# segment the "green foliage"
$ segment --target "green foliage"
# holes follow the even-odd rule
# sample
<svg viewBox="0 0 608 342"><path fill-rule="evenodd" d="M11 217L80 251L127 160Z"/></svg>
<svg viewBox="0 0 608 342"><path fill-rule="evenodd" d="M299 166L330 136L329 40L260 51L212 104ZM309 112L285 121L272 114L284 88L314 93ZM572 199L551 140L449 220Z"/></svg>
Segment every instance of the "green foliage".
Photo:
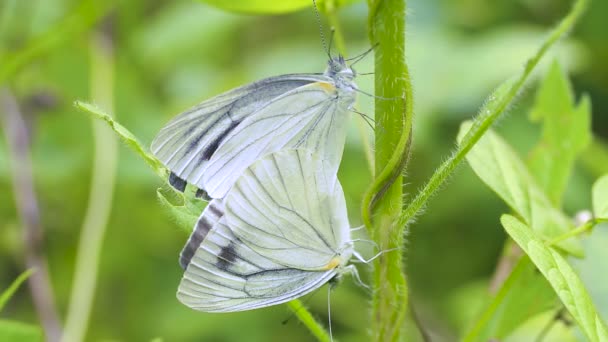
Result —
<svg viewBox="0 0 608 342"><path fill-rule="evenodd" d="M502 138L492 131L488 131L466 157L469 164L481 180L509 205L511 209L521 217L542 236L549 239L557 237L567 232L573 228L568 218L551 204L549 200L530 174L524 164L516 154ZM567 240L560 243L559 247L571 254L579 256L583 254L580 244L575 240ZM465 132L469 131L471 124L465 121L461 127L459 138L461 140Z"/></svg>
<svg viewBox="0 0 608 342"><path fill-rule="evenodd" d="M24 272L16 278L13 282L5 291L0 294L0 312L2 310L10 298L11 298L21 285L34 271L33 269L29 269Z"/></svg>
<svg viewBox="0 0 608 342"><path fill-rule="evenodd" d="M44 341L43 334L41 328L33 325L9 320L0 320L0 341L23 342L33 342Z"/></svg>
<svg viewBox="0 0 608 342"><path fill-rule="evenodd" d="M27 45L18 52L3 56L3 62L0 66L0 84L2 84L21 68L29 63L34 59L39 57L68 40L88 29L107 13L110 8L106 2L99 2L92 0L85 0L70 15L66 16L60 24L29 41Z"/></svg>
<svg viewBox="0 0 608 342"><path fill-rule="evenodd" d="M185 194L175 191L171 186L164 188L157 189L157 195L161 204L166 208L179 226L189 233L196 222L204 206L201 201L194 199L194 194L191 187L188 188L189 191ZM147 150L130 131L96 106L80 101L75 101L75 107L88 113L94 117L105 121L110 127L138 156L142 158L163 181L167 181L169 173L167 169L151 154Z"/></svg>
<svg viewBox="0 0 608 342"><path fill-rule="evenodd" d="M596 218L604 219L608 219L608 175L604 175L594 183L592 191L593 214L594 214Z"/></svg>
<svg viewBox="0 0 608 342"><path fill-rule="evenodd" d="M557 207L561 207L561 199L563 195L576 157L587 147L591 140L591 114L590 99L585 96L575 107L571 86L566 76L557 62L555 60L542 82L536 96L536 101L530 115L531 121L543 121L542 136L536 147L532 150L528 160L530 171L546 194L552 204Z"/></svg>
<svg viewBox="0 0 608 342"><path fill-rule="evenodd" d="M467 160L479 178L504 200L521 219L546 241L550 241L571 254L581 256L583 247L577 240L570 238L590 228L591 224L584 225L576 229L558 207L575 160L590 140L590 106L588 100L583 100L578 108L574 108L569 82L562 72L558 64L554 63L542 83L530 116L534 120L544 117L542 136L530 159L530 171L506 142L494 132L488 132L467 156ZM467 335L466 341L481 341L491 338L503 338L508 336L523 322L555 305L555 295L546 291L548 287L547 280L539 278L527 255L520 260ZM464 123L461 128L460 138L468 129L469 123ZM521 298L528 298L528 303L522 302ZM505 316L512 319L504 320ZM536 265L536 260L530 255Z"/></svg>
<svg viewBox="0 0 608 342"><path fill-rule="evenodd" d="M38 327L33 325L20 322L0 319L0 341L30 342L31 341L43 341L43 335L41 329ZM8 301L14 294L16 292L23 282L25 282L34 271L32 268L24 272L15 279L8 289L0 294L0 312L2 310Z"/></svg>
<svg viewBox="0 0 608 342"><path fill-rule="evenodd" d="M304 0L236 0L232 1L212 0L198 0L227 11L247 13L268 14L273 13L277 14L295 11L307 7L311 5L310 1Z"/></svg>
<svg viewBox="0 0 608 342"><path fill-rule="evenodd" d="M168 212L176 222L185 232L190 233L200 215L204 206L201 205L203 201L198 201L176 191L170 187L166 187L157 189L157 195L161 205L168 209Z"/></svg>
<svg viewBox="0 0 608 342"><path fill-rule="evenodd" d="M75 107L91 115L95 118L105 121L128 146L148 164L157 175L163 179L168 178L169 172L164 167L161 162L157 160L154 156L147 152L147 150L129 130L116 121L108 114L103 112L100 108L88 103L80 101L76 101L74 104Z"/></svg>
<svg viewBox="0 0 608 342"><path fill-rule="evenodd" d="M216 0L198 0L226 11L254 14L275 14L293 12L313 5L311 0L234 0L230 1ZM349 3L352 3L361 0L317 0L319 9L326 12L328 8L334 9Z"/></svg>
<svg viewBox="0 0 608 342"><path fill-rule="evenodd" d="M581 280L563 256L554 249L546 245L543 239L528 226L511 215L502 215L501 223L509 234L528 255L551 285L563 303L590 341L608 341L608 331L605 324L599 316L595 307Z"/></svg>
<svg viewBox="0 0 608 342"><path fill-rule="evenodd" d="M489 302L479 317L463 339L464 342L487 341L494 339L503 339L508 336L531 317L557 307L557 300L555 294L551 292L550 284L536 271L528 257L524 256L519 259L509 275L496 294Z"/></svg>

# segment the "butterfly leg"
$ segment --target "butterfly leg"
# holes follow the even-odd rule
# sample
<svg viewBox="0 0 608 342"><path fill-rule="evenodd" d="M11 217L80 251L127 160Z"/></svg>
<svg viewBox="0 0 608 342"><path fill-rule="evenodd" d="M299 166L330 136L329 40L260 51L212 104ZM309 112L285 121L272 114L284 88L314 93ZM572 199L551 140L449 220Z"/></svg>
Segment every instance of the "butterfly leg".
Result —
<svg viewBox="0 0 608 342"><path fill-rule="evenodd" d="M371 291L371 288L361 280L358 270L354 265L349 265L344 268L344 273L348 273L352 275L358 285L359 285L367 290Z"/></svg>
<svg viewBox="0 0 608 342"><path fill-rule="evenodd" d="M364 259L358 252L354 251L353 252L353 256L361 262L367 264L374 260L381 255L387 252L391 252L392 251L400 249L398 248L390 248L392 249L383 250L379 252L375 255L369 259Z"/></svg>

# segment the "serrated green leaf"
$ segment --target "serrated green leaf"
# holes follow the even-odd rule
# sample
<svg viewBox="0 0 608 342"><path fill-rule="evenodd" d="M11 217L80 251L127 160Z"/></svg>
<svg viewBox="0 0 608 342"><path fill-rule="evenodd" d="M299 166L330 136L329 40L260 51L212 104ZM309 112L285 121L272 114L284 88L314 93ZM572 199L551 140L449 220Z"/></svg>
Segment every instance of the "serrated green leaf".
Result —
<svg viewBox="0 0 608 342"><path fill-rule="evenodd" d="M598 179L594 184L592 188L592 195L593 213L596 218L608 219L608 174Z"/></svg>
<svg viewBox="0 0 608 342"><path fill-rule="evenodd" d="M203 209L193 200L176 191L171 188L159 188L156 192L162 206L166 208L177 224L189 234L192 230Z"/></svg>
<svg viewBox="0 0 608 342"><path fill-rule="evenodd" d="M551 290L549 283L540 275L528 257L524 256L519 259L497 293L491 300L463 339L464 342L484 342L492 340L502 340L510 335L514 330L533 316L549 310L557 305L557 297Z"/></svg>
<svg viewBox="0 0 608 342"><path fill-rule="evenodd" d="M0 341L23 342L34 342L43 341L43 335L42 330L38 327L34 325L24 323L15 321L4 320L0 320Z"/></svg>
<svg viewBox="0 0 608 342"><path fill-rule="evenodd" d="M549 282L560 299L590 341L608 341L608 330L599 315L588 293L579 277L561 254L554 249L545 245L541 237L536 234L532 229L511 215L502 215L501 223L509 235L528 255L532 261Z"/></svg>
<svg viewBox="0 0 608 342"><path fill-rule="evenodd" d="M177 192L172 188L164 189L162 188L157 191L157 195L162 205L167 208L169 212L179 225L189 233L196 222L203 208L199 204L201 201L194 199L193 188L189 186L186 191L192 196L190 196ZM119 137L138 155L148 164L163 181L167 181L169 173L159 160L147 152L136 137L126 128L116 121L108 114L104 112L99 108L86 102L76 101L74 105L79 109L91 114L94 118L104 120Z"/></svg>
<svg viewBox="0 0 608 342"><path fill-rule="evenodd" d="M542 136L538 144L531 152L528 162L529 169L553 205L559 208L575 159L591 142L591 109L589 98L585 96L576 107L574 103L573 94L569 80L562 70L557 61L555 61L542 82L537 94L535 103L530 113L530 120L535 121L543 121Z"/></svg>
<svg viewBox="0 0 608 342"><path fill-rule="evenodd" d="M146 150L136 137L126 128L116 121L109 115L96 106L82 101L75 101L74 106L79 109L86 112L96 119L100 119L106 122L115 133L138 155L144 160L163 181L167 181L169 173L160 161L146 151Z"/></svg>
<svg viewBox="0 0 608 342"><path fill-rule="evenodd" d="M549 200L529 173L525 165L508 144L497 134L490 129L485 134L466 156L467 161L479 178L510 206L512 210L524 219L526 223L535 229L545 238L549 239L558 237L573 229L572 224L566 216L552 206ZM583 256L581 244L575 239L568 239L560 242L558 246L574 256ZM458 138L459 143L471 126L471 122L464 122L461 126Z"/></svg>
<svg viewBox="0 0 608 342"><path fill-rule="evenodd" d="M229 1L221 0L199 0L215 7L228 11L241 13L260 14L276 14L293 12L313 5L313 0L233 0ZM334 9L343 6L347 4L356 2L361 0L317 0L317 5L319 6L319 10L323 10L329 6L333 6Z"/></svg>
<svg viewBox="0 0 608 342"><path fill-rule="evenodd" d="M33 269L28 269L18 276L13 282L5 291L0 294L0 311L2 310L8 301L10 299L20 286L34 271Z"/></svg>

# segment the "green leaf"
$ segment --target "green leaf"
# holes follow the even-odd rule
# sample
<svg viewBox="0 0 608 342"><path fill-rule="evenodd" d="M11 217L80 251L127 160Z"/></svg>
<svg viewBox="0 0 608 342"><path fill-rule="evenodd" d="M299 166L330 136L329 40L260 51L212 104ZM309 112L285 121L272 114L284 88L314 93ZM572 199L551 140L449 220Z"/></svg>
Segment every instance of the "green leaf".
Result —
<svg viewBox="0 0 608 342"><path fill-rule="evenodd" d="M471 342L475 341L484 342L492 340L502 340L507 337L518 327L532 317L555 307L557 303L557 297L551 290L549 283L540 275L528 257L524 256L519 259L497 293L490 301L462 341Z"/></svg>
<svg viewBox="0 0 608 342"><path fill-rule="evenodd" d="M549 282L560 299L590 341L608 341L608 329L599 316L595 307L588 293L579 277L561 254L554 249L545 245L541 237L536 234L532 229L511 215L503 215L500 221L508 233L527 254L540 271Z"/></svg>
<svg viewBox="0 0 608 342"><path fill-rule="evenodd" d="M198 0L213 6L227 11L243 13L258 14L274 14L294 12L313 5L313 0L233 0L229 1L223 0ZM320 10L326 12L330 7L335 10L335 9L361 0L316 0Z"/></svg>
<svg viewBox="0 0 608 342"><path fill-rule="evenodd" d="M4 320L0 320L0 341L23 342L34 342L43 341L43 335L42 330L38 327L34 325L24 323L15 321Z"/></svg>
<svg viewBox="0 0 608 342"><path fill-rule="evenodd" d="M466 157L468 162L479 178L510 206L512 210L524 219L526 223L547 239L555 238L564 234L574 228L566 216L552 206L548 198L536 183L521 160L508 144L497 134L491 130L488 131L471 150ZM579 241L572 239L560 241L557 245L572 255L579 256L584 255ZM458 138L459 142L471 126L471 122L464 122L461 126Z"/></svg>
<svg viewBox="0 0 608 342"><path fill-rule="evenodd" d="M595 182L592 188L592 195L593 211L595 218L608 219L608 173L599 179Z"/></svg>
<svg viewBox="0 0 608 342"><path fill-rule="evenodd" d="M146 150L134 135L126 128L116 121L109 115L96 106L82 101L75 101L74 106L79 109L88 113L94 118L104 120L110 127L130 148L144 160L163 181L167 181L169 174L168 170L163 165L160 161L146 151Z"/></svg>
<svg viewBox="0 0 608 342"><path fill-rule="evenodd" d="M4 292L0 294L0 311L2 310L8 301L14 294L23 282L29 278L34 271L33 269L28 269L18 276L8 288Z"/></svg>
<svg viewBox="0 0 608 342"><path fill-rule="evenodd" d="M165 207L176 222L178 226L182 227L188 234L191 232L199 217L203 209L200 205L203 201L188 198L183 194L168 187L169 188L159 188L156 192L162 206Z"/></svg>
<svg viewBox="0 0 608 342"><path fill-rule="evenodd" d="M538 144L531 152L528 162L529 169L554 206L561 207L561 202L575 159L591 142L591 116L590 101L588 97L584 97L577 106L575 106L570 82L560 67L557 61L555 61L542 82L537 94L535 103L530 114L531 121L543 121L542 136Z"/></svg>
<svg viewBox="0 0 608 342"><path fill-rule="evenodd" d="M312 0L275 0L277 1L269 0L233 0L229 1L221 0L199 0L210 5L227 11L244 13L267 14L273 14L293 12L312 5Z"/></svg>
<svg viewBox="0 0 608 342"><path fill-rule="evenodd" d="M175 191L172 187L162 188L158 189L157 194L161 204L168 209L171 216L176 220L177 224L181 227L189 234L203 209L201 205L202 201L194 198L194 188L188 186L185 194ZM116 121L109 115L94 105L79 101L75 101L75 107L88 113L93 117L99 119L104 120L119 137L138 155L147 163L165 183L168 178L169 172L158 159L146 151L146 150L135 136L126 128Z"/></svg>

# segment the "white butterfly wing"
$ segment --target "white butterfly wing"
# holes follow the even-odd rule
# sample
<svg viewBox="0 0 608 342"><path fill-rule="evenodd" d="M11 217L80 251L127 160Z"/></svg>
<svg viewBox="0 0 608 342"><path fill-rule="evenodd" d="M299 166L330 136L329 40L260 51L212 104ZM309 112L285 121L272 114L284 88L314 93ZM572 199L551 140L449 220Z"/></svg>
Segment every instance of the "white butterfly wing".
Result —
<svg viewBox="0 0 608 342"><path fill-rule="evenodd" d="M179 286L177 297L182 303L196 310L208 312L228 312L248 310L284 303L308 293L321 286L337 274L335 269L322 272L293 269L270 260L254 251L236 237L228 227L221 212L222 204L216 200L209 203L214 205L214 209L205 211L199 220L203 220L213 227L205 233L204 239L186 265L186 270ZM193 237L191 237L184 251L186 251Z"/></svg>
<svg viewBox="0 0 608 342"><path fill-rule="evenodd" d="M298 149L296 150L283 150L269 155L251 165L238 180L228 194L225 203L225 215L228 226L239 239L258 254L283 265L303 270L320 271L337 266L336 262L341 263L350 257L350 249L345 248L350 242L350 232L344 196L343 192L334 172L333 166L319 155L308 150Z"/></svg>
<svg viewBox="0 0 608 342"><path fill-rule="evenodd" d="M206 167L207 163L230 132L237 128L243 120L279 96L299 87L322 80L327 79L323 75L285 75L266 79L229 91L205 101L172 119L166 126L162 128L151 144L151 151L167 168L180 178L195 185L200 188L204 188L201 176Z"/></svg>
<svg viewBox="0 0 608 342"><path fill-rule="evenodd" d="M328 81L318 81L295 89L283 95L243 120L241 124L229 133L210 160L206 169L199 174L202 178L205 190L212 198L223 198L243 171L256 160L270 153L289 148L302 148L317 152L326 160L331 174L336 175L342 155L346 137L349 112L338 100L336 87Z"/></svg>

